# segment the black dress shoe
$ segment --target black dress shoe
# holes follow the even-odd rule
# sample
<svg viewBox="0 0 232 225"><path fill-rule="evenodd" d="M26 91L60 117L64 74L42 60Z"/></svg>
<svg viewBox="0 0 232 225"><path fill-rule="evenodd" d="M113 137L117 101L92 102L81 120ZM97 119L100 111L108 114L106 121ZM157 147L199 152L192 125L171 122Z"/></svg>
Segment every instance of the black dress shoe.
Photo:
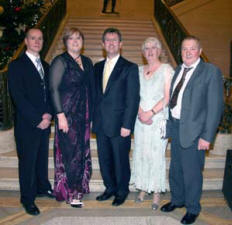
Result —
<svg viewBox="0 0 232 225"><path fill-rule="evenodd" d="M37 215L41 214L40 213L40 212L37 206L33 203L34 204L22 204L26 212L27 213L34 216Z"/></svg>
<svg viewBox="0 0 232 225"><path fill-rule="evenodd" d="M187 212L184 216L181 221L182 224L190 224L194 223L197 217L198 217L198 213L197 215L195 214L189 213Z"/></svg>
<svg viewBox="0 0 232 225"><path fill-rule="evenodd" d="M51 190L50 190L43 192L39 192L37 193L37 197L42 197L55 198L54 194L53 196L53 191Z"/></svg>
<svg viewBox="0 0 232 225"><path fill-rule="evenodd" d="M185 206L183 205L175 205L171 203L173 202L170 202L162 206L160 210L163 212L170 212L177 208L181 208Z"/></svg>
<svg viewBox="0 0 232 225"><path fill-rule="evenodd" d="M103 201L107 200L113 196L115 194L112 192L104 192L104 193L96 197L96 200L99 201Z"/></svg>
<svg viewBox="0 0 232 225"><path fill-rule="evenodd" d="M118 206L124 203L127 197L127 195L125 196L116 196L112 203L113 206Z"/></svg>

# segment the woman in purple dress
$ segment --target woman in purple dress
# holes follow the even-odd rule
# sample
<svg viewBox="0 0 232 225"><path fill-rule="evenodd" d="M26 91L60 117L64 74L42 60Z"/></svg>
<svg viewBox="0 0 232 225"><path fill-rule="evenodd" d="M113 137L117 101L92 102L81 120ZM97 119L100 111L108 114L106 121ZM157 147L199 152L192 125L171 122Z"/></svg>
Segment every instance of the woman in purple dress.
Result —
<svg viewBox="0 0 232 225"><path fill-rule="evenodd" d="M92 104L94 96L94 85L93 66L90 59L80 54L83 45L84 37L81 31L76 28L70 28L65 33L63 37L63 41L67 51L62 54L57 56L52 62L50 70L50 91L55 113L55 127L54 150L55 173L54 192L57 201L64 201L74 207L82 207L83 204L81 200L83 198L83 194L89 193L89 182L92 171L90 149L90 125L92 110Z"/></svg>

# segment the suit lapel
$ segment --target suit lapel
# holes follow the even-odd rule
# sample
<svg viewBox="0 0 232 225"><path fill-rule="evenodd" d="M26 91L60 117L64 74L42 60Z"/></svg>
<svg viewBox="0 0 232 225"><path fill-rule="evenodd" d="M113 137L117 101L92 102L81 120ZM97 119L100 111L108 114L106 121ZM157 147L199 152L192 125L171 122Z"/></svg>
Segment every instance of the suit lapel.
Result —
<svg viewBox="0 0 232 225"><path fill-rule="evenodd" d="M107 60L103 60L100 65L99 68L98 74L99 74L98 79L99 91L100 89L102 94L103 92L103 76L105 61Z"/></svg>
<svg viewBox="0 0 232 225"><path fill-rule="evenodd" d="M107 83L106 89L104 93L107 93L110 88L115 80L118 79L119 76L122 68L123 62L123 58L120 56L114 67L114 68L111 74L110 75L109 79Z"/></svg>
<svg viewBox="0 0 232 225"><path fill-rule="evenodd" d="M194 71L189 81L186 86L186 89L190 87L195 79L199 76L200 76L201 72L203 68L203 61L201 60Z"/></svg>
<svg viewBox="0 0 232 225"><path fill-rule="evenodd" d="M31 72L32 70L34 75L35 74L37 78L39 78L41 81L41 77L36 67L29 57L25 54L27 53L24 53L24 59L25 59L27 63L30 68ZM43 65L43 69L44 69L44 65L42 64ZM41 61L42 63L42 60Z"/></svg>

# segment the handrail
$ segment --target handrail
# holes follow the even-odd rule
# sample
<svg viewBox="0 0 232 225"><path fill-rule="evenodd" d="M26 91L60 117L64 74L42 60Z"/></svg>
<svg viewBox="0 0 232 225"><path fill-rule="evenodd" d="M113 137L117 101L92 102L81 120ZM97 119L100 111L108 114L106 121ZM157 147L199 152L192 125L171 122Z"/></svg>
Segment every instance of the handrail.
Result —
<svg viewBox="0 0 232 225"><path fill-rule="evenodd" d="M66 13L66 0L56 0L51 7L41 18L38 23L35 27L39 28L43 31L44 37L44 44L43 48L41 52L41 56L44 57L48 51L49 48L58 29L60 24ZM7 78L8 65L7 65L3 68L5 69L0 70L0 130L5 130L11 128L13 125L13 109L8 91ZM17 50L13 56L11 60L12 60L18 57L23 51L25 47L24 43L22 43Z"/></svg>

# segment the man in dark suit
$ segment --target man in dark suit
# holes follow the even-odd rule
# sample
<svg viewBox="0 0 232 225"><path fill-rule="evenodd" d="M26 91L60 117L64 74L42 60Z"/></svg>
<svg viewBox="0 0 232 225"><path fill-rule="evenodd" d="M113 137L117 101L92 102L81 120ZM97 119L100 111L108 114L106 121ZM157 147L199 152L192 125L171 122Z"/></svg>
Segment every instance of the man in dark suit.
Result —
<svg viewBox="0 0 232 225"><path fill-rule="evenodd" d="M119 30L115 28L109 28L104 31L102 39L104 48L107 54L107 59L95 64L96 95L95 110L93 121L93 130L96 134L99 160L101 173L106 189L103 194L99 195L97 198L98 201L105 201L115 194L115 198L112 205L117 206L122 204L125 200L129 192L130 169L129 160L129 154L131 143L131 134L133 130L136 116L138 111L139 101L139 84L138 69L137 65L128 61L124 58L120 56L120 49L122 45L121 34Z"/></svg>
<svg viewBox="0 0 232 225"><path fill-rule="evenodd" d="M39 53L41 51L43 44L43 37L42 32L38 29L31 29L26 33L25 42L27 48L25 53L17 59L10 63L8 77L10 93L15 107L15 122L14 126L16 143L19 164L19 177L21 198L21 202L27 213L33 215L38 215L40 212L34 202L36 195L42 196L53 197L50 183L48 179L48 156L49 140L51 117L51 111L48 93L47 78L49 67L45 61L40 60Z"/></svg>
<svg viewBox="0 0 232 225"><path fill-rule="evenodd" d="M204 167L205 155L205 150L208 150L214 138L223 110L223 84L222 75L219 69L212 64L204 62L199 58L202 50L199 39L193 36L188 36L182 41L181 52L183 64L178 66L174 75L171 86L171 94L169 106L170 118L167 124L167 136L171 137L171 159L169 177L171 196L171 201L160 208L162 212L170 212L177 208L186 207L187 211L181 222L183 224L193 224L201 210L200 201L202 190L203 177L202 172Z"/></svg>

